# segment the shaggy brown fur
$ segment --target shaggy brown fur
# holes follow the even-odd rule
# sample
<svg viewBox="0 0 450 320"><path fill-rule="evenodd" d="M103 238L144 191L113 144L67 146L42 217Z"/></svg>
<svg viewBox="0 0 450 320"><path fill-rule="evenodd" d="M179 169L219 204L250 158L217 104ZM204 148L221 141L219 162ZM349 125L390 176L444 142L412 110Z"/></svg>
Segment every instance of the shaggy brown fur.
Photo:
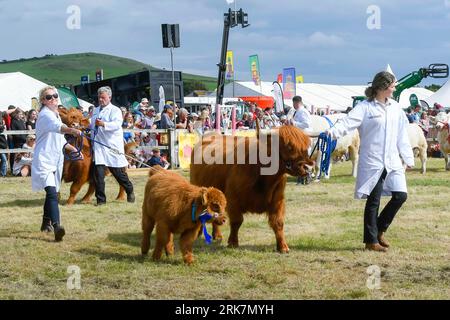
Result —
<svg viewBox="0 0 450 320"><path fill-rule="evenodd" d="M150 237L156 223L156 242L153 254L153 260L160 260L164 248L167 255L173 254L174 249L173 242L173 234L180 234L180 246L184 262L190 265L194 260L192 250L193 244L201 228L201 223L197 220L193 223L191 215L192 205L195 201L197 208L195 216L198 217L205 209L210 213L219 213L213 220L218 224L223 224L225 220L224 214L226 206L226 199L224 195L220 190L211 187L209 188L194 186L181 176L173 172L164 170L163 168L157 166L150 169L149 176L145 189L144 199L142 209L142 226L143 234L141 246L141 250L142 254L147 254L150 247Z"/></svg>
<svg viewBox="0 0 450 320"><path fill-rule="evenodd" d="M279 152L279 166L277 172L272 175L261 175L262 164L259 158L256 164L249 164L249 154L256 152L256 147L259 142L258 137L241 139L233 138L216 140L213 136L205 137L202 142L196 145L192 155L190 173L191 183L200 186L213 186L223 191L227 199L227 211L230 221L230 235L228 241L229 246L238 247L238 232L243 220L243 214L247 212L260 213L267 213L270 225L275 233L278 251L283 252L289 251L284 234L284 224L285 206L284 191L287 179L286 173L295 176L305 176L311 170L314 163L308 156L307 150L310 142L309 137L296 127L290 126L283 126L269 133L279 137L279 150L271 150L271 143L268 144L269 155L272 151ZM223 163L226 163L227 153L234 152L235 164L194 164L194 160L202 145L205 154L205 147L210 146L223 143ZM239 144L245 144L245 154L246 164L237 164L237 152ZM213 235L215 239L222 237L219 228L214 228Z"/></svg>
<svg viewBox="0 0 450 320"><path fill-rule="evenodd" d="M85 137L77 137L77 145L83 138L83 145L82 152L84 159L75 161L65 160L63 170L63 179L66 183L71 182L70 195L67 201L68 206L74 204L76 195L85 183L89 182L89 187L81 202L84 203L89 203L91 198L95 191L95 186L93 176L93 161L91 153L91 141ZM82 113L75 108L69 109L62 108L58 109L62 122L66 124L67 126L79 129L84 129L89 127L89 119L83 117ZM121 185L116 200L126 200L126 191ZM125 154L128 154L138 145L133 142L125 145Z"/></svg>

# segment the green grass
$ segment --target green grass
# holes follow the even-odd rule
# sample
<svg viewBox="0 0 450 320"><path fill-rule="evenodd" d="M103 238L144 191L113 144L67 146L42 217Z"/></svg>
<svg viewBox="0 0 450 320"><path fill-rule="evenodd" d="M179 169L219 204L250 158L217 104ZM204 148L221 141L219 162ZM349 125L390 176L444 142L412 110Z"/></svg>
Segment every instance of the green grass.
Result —
<svg viewBox="0 0 450 320"><path fill-rule="evenodd" d="M95 81L95 73L97 69L104 69L104 79L112 78L147 69L152 70L156 68L138 61L121 57L96 53L79 53L73 54L39 57L28 59L22 59L11 61L4 63L0 63L0 73L13 72L21 72L49 84L56 85L79 85L81 76L89 74L91 81ZM183 77L185 81L197 80L205 84L210 91L216 89L216 79L209 77L184 73Z"/></svg>
<svg viewBox="0 0 450 320"><path fill-rule="evenodd" d="M334 166L334 176L330 180L305 186L296 186L293 179L289 179L286 191L287 208L285 231L290 250L289 254L280 254L275 251L275 239L264 215L246 215L240 233L240 249L230 249L223 243L204 244L202 239L197 240L194 250L196 262L191 266L184 266L177 245L175 255L157 262L140 255L140 210L147 172L129 172L136 189L137 202L133 204L113 201L118 189L113 179L107 178L108 205L101 207L77 204L72 207L61 206L62 218L68 234L62 243L54 243L51 236L39 233L44 195L40 193L31 193L30 178L8 178L0 180L0 299L450 299L450 204L450 173L443 170L443 159L429 159L429 171L424 177L418 170L408 171L409 198L397 216L387 235L393 247L385 254L362 251L362 224L364 201L353 200L354 179L350 177L350 163ZM68 276L66 268L75 264L81 268L81 290L68 290L66 284ZM381 289L371 290L367 288L367 267L377 265L381 270ZM69 184L62 187L62 199L68 198ZM230 233L227 225L223 230L225 237ZM152 249L155 240L152 234ZM179 172L188 177L187 172Z"/></svg>

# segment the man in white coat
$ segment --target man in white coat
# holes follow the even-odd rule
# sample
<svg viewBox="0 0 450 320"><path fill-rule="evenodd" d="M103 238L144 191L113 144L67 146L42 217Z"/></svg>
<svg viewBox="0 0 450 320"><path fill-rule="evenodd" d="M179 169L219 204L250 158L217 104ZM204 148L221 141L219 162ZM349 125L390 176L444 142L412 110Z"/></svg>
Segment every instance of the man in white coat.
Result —
<svg viewBox="0 0 450 320"><path fill-rule="evenodd" d="M107 167L117 181L125 190L127 194L127 202L135 202L135 196L133 190L133 186L125 170L128 165L128 162L124 154L124 142L122 126L123 119L121 110L117 107L111 104L112 92L110 87L102 87L98 89L98 96L99 106L94 109L91 120L92 138L99 143L93 142L94 158L94 179L96 187L95 194L97 201L97 205L102 205L106 203L105 186L104 177L105 179L105 168ZM118 151L118 153L112 152L110 148Z"/></svg>
<svg viewBox="0 0 450 320"><path fill-rule="evenodd" d="M304 107L301 96L294 96L292 100L293 102L293 109L294 111L290 123L303 131L307 134L310 132L311 123L311 119L309 111ZM297 185L304 184L308 184L308 178L304 177L297 177ZM308 150L308 154L310 153L312 145Z"/></svg>
<svg viewBox="0 0 450 320"><path fill-rule="evenodd" d="M304 131L308 132L310 127L311 127L311 119L309 111L305 108L302 102L302 98L299 96L294 96L292 100L293 102L294 113L291 120L291 124L295 126Z"/></svg>
<svg viewBox="0 0 450 320"><path fill-rule="evenodd" d="M368 99L361 102L344 118L338 121L332 128L328 129L327 133L336 139L345 135L354 129L358 129L361 141L355 195L357 199L367 199L364 214L364 242L367 250L382 251L387 251L389 244L385 238L384 234L392 222L396 214L407 198L407 190L405 172L402 161L410 168L414 166L414 159L407 132L408 121L404 112L397 102L391 99L392 95L395 90L396 80L390 72L380 72L375 76L371 86L367 88L365 93ZM390 200L378 216L381 196L393 196Z"/></svg>

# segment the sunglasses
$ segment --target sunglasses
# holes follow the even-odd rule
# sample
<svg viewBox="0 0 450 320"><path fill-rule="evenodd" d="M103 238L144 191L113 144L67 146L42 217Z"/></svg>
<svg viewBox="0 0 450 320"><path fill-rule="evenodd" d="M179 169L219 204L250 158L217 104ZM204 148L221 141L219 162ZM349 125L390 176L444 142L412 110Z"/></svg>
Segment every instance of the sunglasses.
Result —
<svg viewBox="0 0 450 320"><path fill-rule="evenodd" d="M52 94L54 95L47 95L46 94L45 99L49 101L53 99L52 98L56 99L60 96L56 93Z"/></svg>

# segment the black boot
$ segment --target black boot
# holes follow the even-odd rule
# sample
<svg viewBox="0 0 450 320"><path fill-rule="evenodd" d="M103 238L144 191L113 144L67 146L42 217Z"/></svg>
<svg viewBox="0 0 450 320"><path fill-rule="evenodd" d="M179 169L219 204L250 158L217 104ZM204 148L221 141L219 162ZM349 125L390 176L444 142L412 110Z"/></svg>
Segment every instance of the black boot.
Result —
<svg viewBox="0 0 450 320"><path fill-rule="evenodd" d="M127 197L127 202L132 203L136 202L135 201L135 196L133 191L132 193L128 194Z"/></svg>
<svg viewBox="0 0 450 320"><path fill-rule="evenodd" d="M54 229L55 241L58 242L62 241L65 234L65 231L64 227L58 224L54 224L53 227Z"/></svg>
<svg viewBox="0 0 450 320"><path fill-rule="evenodd" d="M41 232L53 232L54 230L50 219L46 217L44 217L41 226Z"/></svg>

